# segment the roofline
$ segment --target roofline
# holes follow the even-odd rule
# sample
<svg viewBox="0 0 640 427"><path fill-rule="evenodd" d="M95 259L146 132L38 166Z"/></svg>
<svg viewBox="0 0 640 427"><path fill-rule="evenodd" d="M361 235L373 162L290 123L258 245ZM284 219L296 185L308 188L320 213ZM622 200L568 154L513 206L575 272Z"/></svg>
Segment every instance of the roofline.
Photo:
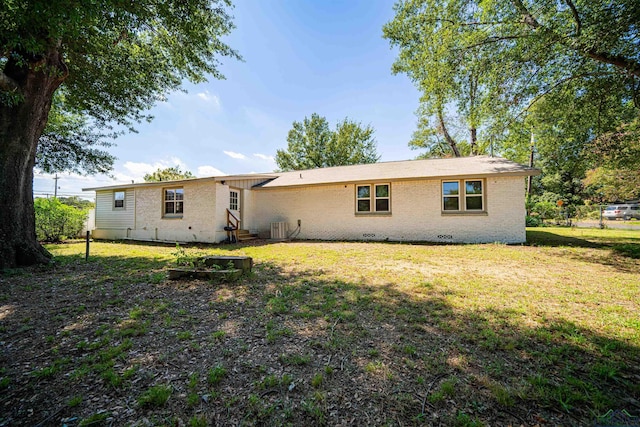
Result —
<svg viewBox="0 0 640 427"><path fill-rule="evenodd" d="M212 177L194 178L168 181L146 182L126 184L119 184L108 186L83 188L82 191L94 191L111 190L144 187L150 187L174 185L180 185L193 182L205 182L212 181L216 182L233 181L248 179L269 179L276 178L278 174L246 174L242 175L232 175Z"/></svg>
<svg viewBox="0 0 640 427"><path fill-rule="evenodd" d="M498 176L501 177L518 177L536 176L541 174L540 170L534 168L525 171L517 172L487 173L471 174L449 175L422 176L399 178L382 178L336 181L328 182L305 183L290 185L266 186L257 185L252 187L252 189L261 190L275 190L289 188L296 188L316 186L337 185L352 184L369 183L400 182L426 180L458 179L481 178L486 178Z"/></svg>
<svg viewBox="0 0 640 427"><path fill-rule="evenodd" d="M257 185L252 187L256 189L265 190L287 188L295 188L311 186L328 185L337 185L341 184L389 181L390 182L423 180L432 179L456 178L463 179L477 177L483 178L496 175L503 176L536 176L541 174L539 169L524 166L524 170L513 172L487 172L476 174L419 176L400 178L383 178L350 180L318 182L314 183L304 183L288 185L266 186ZM293 171L253 174L227 175L213 177L193 178L171 181L147 182L98 187L83 188L82 191L97 191L123 189L129 188L162 186L173 185L179 185L191 182L203 182L212 181L216 182L231 181L250 179L259 179L272 180L280 176L285 173L302 172L321 169L324 171L339 168L343 168L357 165L343 165L324 168L317 168L297 171ZM445 162L460 159L456 157L448 158L396 160L371 164L383 164L428 161L440 161ZM478 157L493 157L491 156L475 156Z"/></svg>

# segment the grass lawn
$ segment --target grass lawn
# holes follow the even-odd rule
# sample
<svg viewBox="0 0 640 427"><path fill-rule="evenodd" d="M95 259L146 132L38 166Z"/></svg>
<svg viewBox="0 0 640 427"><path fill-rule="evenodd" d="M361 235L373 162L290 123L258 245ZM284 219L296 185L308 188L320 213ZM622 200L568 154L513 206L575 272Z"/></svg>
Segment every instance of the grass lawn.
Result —
<svg viewBox="0 0 640 427"><path fill-rule="evenodd" d="M197 280L167 281L166 270L174 264L176 248L166 246L100 242L92 242L90 262L84 262L84 242L47 246L55 256L55 266L8 271L0 274L0 425L346 425L592 425L640 415L640 230L542 228L528 230L528 245L423 245L345 242L288 242L186 248L187 253L253 256L254 273L231 284Z"/></svg>

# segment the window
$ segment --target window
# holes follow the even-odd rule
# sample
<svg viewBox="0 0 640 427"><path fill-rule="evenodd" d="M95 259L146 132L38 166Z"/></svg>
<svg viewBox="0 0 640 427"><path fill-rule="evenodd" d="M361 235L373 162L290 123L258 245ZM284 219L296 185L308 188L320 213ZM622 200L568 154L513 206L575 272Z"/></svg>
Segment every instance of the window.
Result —
<svg viewBox="0 0 640 427"><path fill-rule="evenodd" d="M484 180L474 180L442 181L442 207L443 211L467 212L480 212L484 211Z"/></svg>
<svg viewBox="0 0 640 427"><path fill-rule="evenodd" d="M474 180L472 181L465 181L465 206L466 210L470 210L483 211L483 186L481 180Z"/></svg>
<svg viewBox="0 0 640 427"><path fill-rule="evenodd" d="M458 211L460 206L459 199L459 181L450 181L448 182L443 182L443 210L449 210Z"/></svg>
<svg viewBox="0 0 640 427"><path fill-rule="evenodd" d="M357 186L357 212L371 212L371 186L367 185L365 186Z"/></svg>
<svg viewBox="0 0 640 427"><path fill-rule="evenodd" d="M125 191L114 191L113 196L113 202L114 200L113 208L116 209L124 209L125 205Z"/></svg>
<svg viewBox="0 0 640 427"><path fill-rule="evenodd" d="M369 185L360 185L356 186L356 213L390 213L390 184L371 184Z"/></svg>
<svg viewBox="0 0 640 427"><path fill-rule="evenodd" d="M184 210L184 192L183 188L168 188L164 190L164 217L182 217Z"/></svg>
<svg viewBox="0 0 640 427"><path fill-rule="evenodd" d="M236 191L230 191L230 210L237 211L238 209L238 192Z"/></svg>

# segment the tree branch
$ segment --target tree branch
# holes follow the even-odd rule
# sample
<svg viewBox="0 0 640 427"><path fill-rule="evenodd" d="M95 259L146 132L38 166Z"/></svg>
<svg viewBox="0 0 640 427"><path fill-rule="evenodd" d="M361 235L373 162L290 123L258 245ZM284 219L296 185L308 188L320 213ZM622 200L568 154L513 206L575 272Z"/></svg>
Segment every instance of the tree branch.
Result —
<svg viewBox="0 0 640 427"><path fill-rule="evenodd" d="M583 73L570 76L560 80L554 84L549 88L542 93L536 96L522 112L517 116L521 116L523 113L528 112L531 107L537 102L545 96L566 83L576 79L587 77L598 76L598 75L603 76L611 74L612 73L599 72L601 73Z"/></svg>
<svg viewBox="0 0 640 427"><path fill-rule="evenodd" d="M565 0L565 2L569 8L570 8L574 18L574 20L576 24L576 29L575 36L578 37L581 35L581 27L582 25L578 11L572 0Z"/></svg>
<svg viewBox="0 0 640 427"><path fill-rule="evenodd" d="M633 76L640 77L640 64L639 62L624 56L618 55L613 55L609 53L605 52L599 52L592 49L584 51L587 56L597 61L613 65L623 69Z"/></svg>
<svg viewBox="0 0 640 427"><path fill-rule="evenodd" d="M523 17L524 22L531 27L535 29L541 27L540 23L536 19L529 11L526 7L521 0L511 0L514 5L518 11Z"/></svg>
<svg viewBox="0 0 640 427"><path fill-rule="evenodd" d="M473 48L489 44L507 40L511 40L530 37L530 35L514 35L512 36L490 37L488 37L484 40L478 43L466 46L462 50L474 49Z"/></svg>
<svg viewBox="0 0 640 427"><path fill-rule="evenodd" d="M640 62L628 57L620 55L612 54L608 52L603 52L587 47L583 43L576 42L567 44L559 35L541 25L526 7L521 0L511 0L512 3L523 17L523 21L533 29L538 29L549 35L551 39L571 49L579 52L596 61L612 65L623 69L632 75L640 77ZM577 10L570 0L565 0L571 9L577 21L577 31L580 30L580 25L579 16L577 16Z"/></svg>
<svg viewBox="0 0 640 427"><path fill-rule="evenodd" d="M440 129L442 132L445 139L451 148L453 153L455 157L462 157L456 143L450 135L447 129L444 121L443 110L441 106L439 106L437 112Z"/></svg>
<svg viewBox="0 0 640 427"><path fill-rule="evenodd" d="M451 19L439 18L440 19L425 20L425 23L430 23L434 24L444 22L451 24L455 26L490 26L506 24L511 24L511 21L482 21L462 22L458 22Z"/></svg>

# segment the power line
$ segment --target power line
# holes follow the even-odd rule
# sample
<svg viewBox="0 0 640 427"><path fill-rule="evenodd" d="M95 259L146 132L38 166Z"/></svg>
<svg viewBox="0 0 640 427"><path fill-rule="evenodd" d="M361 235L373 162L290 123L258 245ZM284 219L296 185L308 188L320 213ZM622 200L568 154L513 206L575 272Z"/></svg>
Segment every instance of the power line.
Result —
<svg viewBox="0 0 640 427"><path fill-rule="evenodd" d="M89 199L93 199L94 197L87 195L67 194L58 194L57 198L64 198L73 197ZM36 197L53 197L54 195L50 192L46 193L34 193L33 196Z"/></svg>

